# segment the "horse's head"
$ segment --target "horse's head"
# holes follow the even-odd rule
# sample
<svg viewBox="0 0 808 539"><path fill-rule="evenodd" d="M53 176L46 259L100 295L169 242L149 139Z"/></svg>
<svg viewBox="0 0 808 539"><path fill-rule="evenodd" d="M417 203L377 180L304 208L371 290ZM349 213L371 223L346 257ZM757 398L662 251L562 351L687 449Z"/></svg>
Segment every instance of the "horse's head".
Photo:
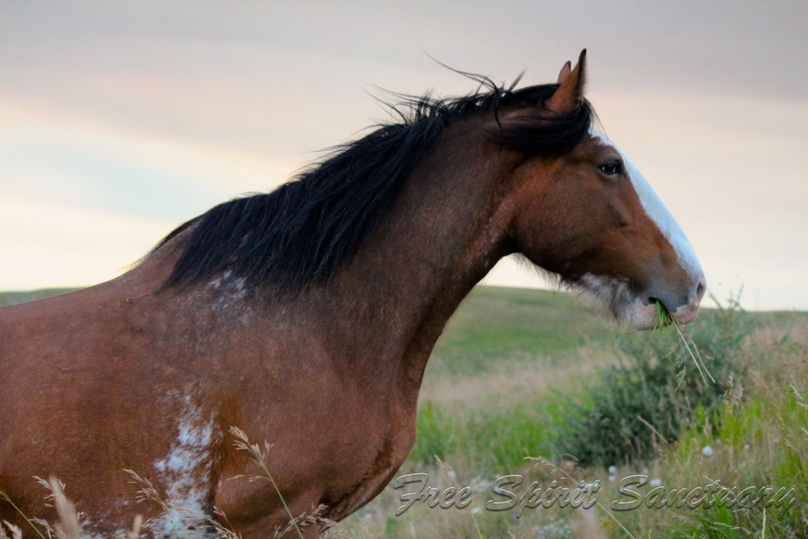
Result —
<svg viewBox="0 0 808 539"><path fill-rule="evenodd" d="M517 185L513 202L513 232L520 251L537 265L560 276L565 283L585 289L602 299L619 319L628 320L638 329L654 328L658 317L657 300L677 322L688 323L695 318L706 287L703 271L686 236L643 176L603 134L593 128L572 150L556 156L527 157L516 170ZM520 115L542 115L545 121L555 116L570 115L585 104L583 98L585 50L574 70L566 64L559 75L558 90L540 106L503 110L501 122L524 122Z"/></svg>

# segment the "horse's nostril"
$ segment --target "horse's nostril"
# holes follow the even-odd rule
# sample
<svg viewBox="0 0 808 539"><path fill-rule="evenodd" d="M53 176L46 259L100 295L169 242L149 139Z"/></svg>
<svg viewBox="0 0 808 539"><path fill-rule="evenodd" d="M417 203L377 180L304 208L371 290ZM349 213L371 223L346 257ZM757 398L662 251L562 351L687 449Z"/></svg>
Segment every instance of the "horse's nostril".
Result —
<svg viewBox="0 0 808 539"><path fill-rule="evenodd" d="M696 293L696 303L700 303L706 292L706 281L704 276L702 275L698 283Z"/></svg>

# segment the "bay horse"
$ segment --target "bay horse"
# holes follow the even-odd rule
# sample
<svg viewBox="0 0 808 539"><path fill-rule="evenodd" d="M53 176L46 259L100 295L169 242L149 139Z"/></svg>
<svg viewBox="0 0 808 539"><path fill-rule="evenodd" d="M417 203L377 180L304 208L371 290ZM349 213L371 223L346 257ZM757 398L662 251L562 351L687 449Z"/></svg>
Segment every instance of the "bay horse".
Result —
<svg viewBox="0 0 808 539"><path fill-rule="evenodd" d="M266 462L292 515L309 514L323 504L322 518L340 520L372 499L387 485L414 445L417 401L425 365L444 326L461 301L502 257L517 252L567 285L587 290L600 297L615 317L643 330L655 326L659 302L679 324L693 321L705 291L705 278L690 243L642 175L593 124L593 110L584 96L585 50L574 69L565 63L555 84L504 88L487 80L475 94L454 99L412 98L399 107L402 121L388 123L345 145L273 192L231 200L180 226L127 274L88 289L0 310L0 488L24 514L55 518L33 476L59 478L82 515L85 532L107 536L124 529L137 513L154 518L149 531L156 537L206 537L211 529L184 523L154 505L134 503L136 489L123 469L133 469L194 518L214 518L214 508L226 516L226 526L247 539L266 536L291 520L272 484L245 478L261 474L256 463L234 447L231 426L241 427L252 440L272 443ZM0 517L32 531L11 504L0 499ZM302 535L316 538L320 527L300 524Z"/></svg>

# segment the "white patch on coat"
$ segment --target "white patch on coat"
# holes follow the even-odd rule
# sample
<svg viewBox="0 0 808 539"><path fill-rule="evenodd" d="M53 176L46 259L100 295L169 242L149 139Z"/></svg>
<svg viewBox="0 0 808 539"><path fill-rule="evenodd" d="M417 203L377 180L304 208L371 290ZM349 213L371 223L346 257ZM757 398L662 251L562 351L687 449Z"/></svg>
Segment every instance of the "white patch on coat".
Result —
<svg viewBox="0 0 808 539"><path fill-rule="evenodd" d="M212 517L206 510L209 509L207 499L211 489L212 446L221 437L221 433L214 429L214 424L211 418L205 419L198 407L193 404L187 395L183 400L185 410L180 418L177 428L177 437L166 457L153 464L167 486L168 500L165 500L169 510L150 524L149 529L156 537L197 539L217 537L215 533L202 525Z"/></svg>
<svg viewBox="0 0 808 539"><path fill-rule="evenodd" d="M218 294L212 305L213 311L231 311L235 308L243 306L247 292L246 281L245 277L235 277L231 270L226 270L219 276L209 282L208 287L216 290Z"/></svg>
<svg viewBox="0 0 808 539"><path fill-rule="evenodd" d="M590 129L590 134L603 144L615 149L620 155L623 160L626 172L631 180L634 188L646 213L670 242L677 254L681 265L693 278L694 284L698 282L703 272L694 250L684 232L643 175L605 135L594 127Z"/></svg>
<svg viewBox="0 0 808 539"><path fill-rule="evenodd" d="M82 531L81 539L109 539L110 536L99 533L90 533L84 532L84 525L81 523L80 527ZM119 529L114 533L114 537L127 537L127 530Z"/></svg>
<svg viewBox="0 0 808 539"><path fill-rule="evenodd" d="M608 307L619 320L627 320L630 316L629 307L635 300L634 296L630 291L628 283L614 278L586 273L577 284L585 291L595 297Z"/></svg>
<svg viewBox="0 0 808 539"><path fill-rule="evenodd" d="M79 517L79 527L81 534L81 539L109 539L110 536L99 532L85 531L96 527L95 522L79 511L78 515ZM113 537L127 537L127 530L119 529L114 532ZM140 537L144 537L142 533Z"/></svg>
<svg viewBox="0 0 808 539"><path fill-rule="evenodd" d="M99 532L85 531L96 527L94 522L92 520L81 513L79 513L79 527L81 534L81 539L106 539L110 537ZM115 531L114 535L120 537L126 537L126 530L119 529Z"/></svg>

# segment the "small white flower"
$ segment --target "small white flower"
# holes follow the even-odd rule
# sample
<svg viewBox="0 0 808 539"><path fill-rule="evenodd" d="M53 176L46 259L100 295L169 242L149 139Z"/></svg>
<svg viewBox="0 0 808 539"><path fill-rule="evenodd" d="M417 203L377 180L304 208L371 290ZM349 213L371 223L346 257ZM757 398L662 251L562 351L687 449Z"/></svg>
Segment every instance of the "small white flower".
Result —
<svg viewBox="0 0 808 539"><path fill-rule="evenodd" d="M662 483L660 478L652 478L649 483L651 487L657 487L661 485L661 483Z"/></svg>
<svg viewBox="0 0 808 539"><path fill-rule="evenodd" d="M368 522L369 522L372 520L372 516L371 513L366 513L364 516L364 520Z"/></svg>
<svg viewBox="0 0 808 539"><path fill-rule="evenodd" d="M608 470L609 474L614 475L615 475L617 471L617 467L613 465L611 466L609 466Z"/></svg>
<svg viewBox="0 0 808 539"><path fill-rule="evenodd" d="M456 474L455 474L454 470L450 470L449 469L448 474L451 479L455 479L456 478Z"/></svg>
<svg viewBox="0 0 808 539"><path fill-rule="evenodd" d="M745 450L748 450L750 446L748 445L750 444L745 444L744 447Z"/></svg>
<svg viewBox="0 0 808 539"><path fill-rule="evenodd" d="M615 481L616 477L613 475L609 475L608 480L611 482Z"/></svg>
<svg viewBox="0 0 808 539"><path fill-rule="evenodd" d="M480 507L476 507L471 510L472 515L473 514L478 514L482 513L482 508Z"/></svg>
<svg viewBox="0 0 808 539"><path fill-rule="evenodd" d="M711 446L707 445L705 446L704 446L702 450L702 454L705 456L712 456L713 452L713 450Z"/></svg>

